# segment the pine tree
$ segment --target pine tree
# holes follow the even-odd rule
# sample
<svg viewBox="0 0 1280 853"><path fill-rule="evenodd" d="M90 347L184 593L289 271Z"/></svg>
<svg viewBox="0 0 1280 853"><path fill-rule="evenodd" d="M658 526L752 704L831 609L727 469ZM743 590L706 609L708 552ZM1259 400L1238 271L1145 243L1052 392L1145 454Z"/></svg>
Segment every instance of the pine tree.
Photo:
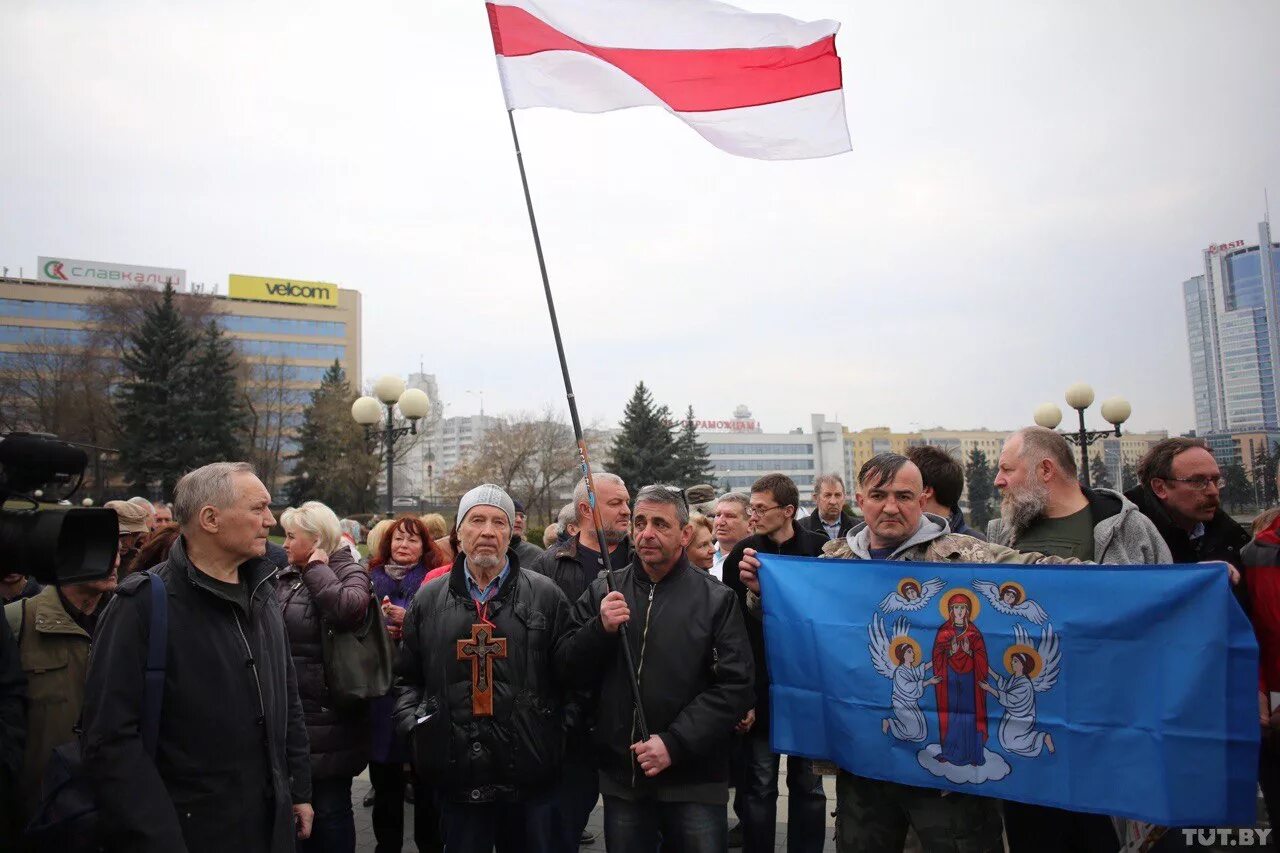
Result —
<svg viewBox="0 0 1280 853"><path fill-rule="evenodd" d="M969 525L980 532L985 531L988 522L994 515L993 500L995 495L994 480L995 475L985 453L975 447L971 452L965 468L965 477L969 502Z"/></svg>
<svg viewBox="0 0 1280 853"><path fill-rule="evenodd" d="M1280 450L1274 444L1269 451L1268 444L1265 439L1254 455L1252 469L1249 473L1257 489L1261 506L1272 506L1276 501L1276 477L1277 463L1280 459Z"/></svg>
<svg viewBox="0 0 1280 853"><path fill-rule="evenodd" d="M1121 473L1121 483L1120 490L1126 492L1138 485L1138 479L1136 471L1132 463L1127 462L1122 466Z"/></svg>
<svg viewBox="0 0 1280 853"><path fill-rule="evenodd" d="M1106 489L1113 489L1114 485L1110 471L1105 463L1104 458L1102 454L1097 454L1090 464L1091 487L1095 489L1101 488Z"/></svg>
<svg viewBox="0 0 1280 853"><path fill-rule="evenodd" d="M673 462L676 441L672 434L669 409L665 406L656 406L649 390L641 380L625 408L619 434L613 443L611 471L623 479L633 495L641 486L658 483L671 483L678 475Z"/></svg>
<svg viewBox="0 0 1280 853"><path fill-rule="evenodd" d="M120 461L136 491L146 493L152 483L159 481L164 495L171 496L177 480L185 470L192 429L184 395L189 356L195 344L195 335L174 304L174 289L167 283L161 298L145 309L141 326L129 333L122 361L123 378L116 396L116 405L120 434Z"/></svg>
<svg viewBox="0 0 1280 853"><path fill-rule="evenodd" d="M215 321L210 320L200 331L181 382L190 434L184 462L189 469L218 461L234 461L242 455L242 433L246 423L246 412L236 379L237 356L232 344Z"/></svg>
<svg viewBox="0 0 1280 853"><path fill-rule="evenodd" d="M312 394L310 404L304 408L298 452L290 457L294 478L288 485L289 501L295 506L307 500L321 501L340 514L364 511L375 502L380 460L376 447L371 447L365 442L364 428L350 417L350 408L357 396L350 386L339 363L336 359L322 378L321 384Z"/></svg>
<svg viewBox="0 0 1280 853"><path fill-rule="evenodd" d="M1222 493L1222 501L1229 509L1235 509L1254 503L1253 489L1243 465L1237 462L1233 462L1221 468L1225 484Z"/></svg>
<svg viewBox="0 0 1280 853"><path fill-rule="evenodd" d="M697 440L693 407L689 405L679 433L675 440L673 459L673 465L675 469L674 484L687 489L694 485L710 482L713 475L708 447Z"/></svg>

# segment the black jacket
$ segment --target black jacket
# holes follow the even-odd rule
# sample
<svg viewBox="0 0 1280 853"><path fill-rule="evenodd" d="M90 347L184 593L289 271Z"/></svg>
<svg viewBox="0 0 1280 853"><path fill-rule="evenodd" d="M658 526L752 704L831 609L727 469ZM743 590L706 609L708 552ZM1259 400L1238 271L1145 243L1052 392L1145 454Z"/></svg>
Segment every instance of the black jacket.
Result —
<svg viewBox="0 0 1280 853"><path fill-rule="evenodd" d="M364 624L372 593L370 576L344 546L329 556L328 564L316 563L302 571L292 566L278 573L276 581L276 595L281 608L293 660L309 741L312 779L355 777L368 763L371 745L369 703L365 701L339 707L331 700L324 671L321 618L336 631L352 631Z"/></svg>
<svg viewBox="0 0 1280 853"><path fill-rule="evenodd" d="M564 744L561 689L553 674L553 648L568 627L569 605L561 591L544 576L520 568L517 554L509 549L510 572L486 607L488 620L494 624L493 638L506 638L506 655L493 661L493 715L476 717L472 709L472 659L458 660L459 641L469 641L479 613L466 585L463 554L458 556L449 575L436 578L419 588L405 617L403 639L396 668L394 723L398 732L410 739L416 769L450 799L474 803L521 799L555 781L559 774Z"/></svg>
<svg viewBox="0 0 1280 853"><path fill-rule="evenodd" d="M593 565L583 565L580 534L546 550L532 566L533 570L550 578L564 593L571 606L579 600L602 571L598 561ZM591 729L594 724L593 712L594 700L589 690L571 689L565 692L564 703L567 742L566 748L571 757L592 754ZM632 553L629 539L624 539L609 556L611 568L618 569L630 564Z"/></svg>
<svg viewBox="0 0 1280 853"><path fill-rule="evenodd" d="M816 534L795 524L794 529L795 536L778 546L767 535L757 534L740 541L726 558L723 564L723 583L734 592L743 613L747 613L746 602L747 589L740 580L739 565L745 549L750 548L763 553L813 557L820 556L824 545L828 540L824 531ZM769 719L769 680L762 620L756 618L746 618L746 628L751 646L755 668L755 694L756 726L766 732Z"/></svg>
<svg viewBox="0 0 1280 853"><path fill-rule="evenodd" d="M274 588L275 566L260 557L239 566L240 579L251 592L249 611L213 585L187 558L184 538L176 540L167 561L156 568L168 591L167 665L155 761L145 751L139 732L151 607L146 574L137 573L124 579L98 625L90 658L83 715L84 766L96 791L109 850L163 853L194 851L250 853L294 851L295 837L292 804L311 801L311 783L306 732L293 664Z"/></svg>
<svg viewBox="0 0 1280 853"><path fill-rule="evenodd" d="M584 567L580 556L581 538L579 533L563 543L545 550L537 561L529 565L531 569L552 579L564 593L571 604L577 601L601 572L599 564ZM615 570L623 568L631 562L632 554L629 539L624 539L613 552L609 554L610 565Z"/></svg>
<svg viewBox="0 0 1280 853"><path fill-rule="evenodd" d="M1125 497L1132 501L1154 524L1169 548L1176 564L1209 561L1224 561L1243 569L1239 551L1251 540L1251 535L1239 524L1219 508L1212 519L1205 524L1205 536L1193 541L1183 529L1175 525L1158 498L1148 487L1140 485L1125 493Z"/></svg>
<svg viewBox="0 0 1280 853"><path fill-rule="evenodd" d="M816 508L811 513L798 521L796 526L814 534L821 536L825 541L829 539L826 528L822 524L818 510ZM837 538L843 538L852 527L856 526L858 520L842 509L840 520L840 524Z"/></svg>
<svg viewBox="0 0 1280 853"><path fill-rule="evenodd" d="M706 572L692 568L683 553L674 568L657 584L652 583L637 561L613 574L614 587L626 597L631 613L628 634L634 661L641 672L640 687L649 732L662 738L673 764L654 778L643 776L629 747L640 739L634 725L631 678L618 645L619 633L605 633L599 615L600 602L607 593L606 578L597 578L573 607L572 626L556 652L556 663L563 677L581 688L596 688L598 700L594 736L601 769L617 785L627 787L643 798L665 788L727 782L729 745L733 728L751 707L753 667L742 614L730 590Z"/></svg>

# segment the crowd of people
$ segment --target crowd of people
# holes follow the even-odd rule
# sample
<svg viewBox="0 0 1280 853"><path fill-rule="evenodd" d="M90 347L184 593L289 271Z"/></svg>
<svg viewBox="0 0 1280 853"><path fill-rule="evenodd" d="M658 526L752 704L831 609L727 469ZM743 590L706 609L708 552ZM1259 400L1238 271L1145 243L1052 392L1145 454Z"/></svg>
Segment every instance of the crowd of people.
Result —
<svg viewBox="0 0 1280 853"><path fill-rule="evenodd" d="M545 550L526 540L524 508L500 487L481 483L462 497L452 524L440 515L389 517L367 530L314 500L274 515L269 493L247 463L218 462L185 474L168 503L112 501L120 532L115 566L104 579L44 588L21 573L0 577L0 850L69 850L67 838L22 829L47 823L55 754L77 744L81 779L96 806L92 843L110 851L277 853L294 850L352 853L356 848L352 779L368 769L377 852L403 850L405 801L411 803L417 850L570 852L591 841L588 817L603 798L605 846L614 853L773 851L777 833L780 757L770 749L769 684L758 554L967 563L1228 563L1229 582L1254 623L1261 652L1259 711L1264 743L1258 773L1267 804L1280 808L1280 772L1270 740L1280 721L1268 698L1280 690L1280 513L1265 513L1248 532L1221 509L1222 471L1202 439L1172 437L1154 446L1138 467L1140 483L1127 493L1081 486L1072 447L1055 431L1029 426L1008 439L998 460L1001 513L983 533L970 529L961 510L963 468L949 454L933 446L877 455L860 468L851 498L839 474L816 477L813 511L802 517L797 485L781 473L761 476L747 493L643 484L634 492L613 473L594 474L594 503L584 481L545 533ZM843 853L900 853L909 842L934 851L1116 851L1126 839L1112 818L861 778L857 769L786 755L786 845L789 853L818 853L831 835L823 776L835 775L835 846ZM1149 849L1181 848L1184 836L1154 829Z"/></svg>

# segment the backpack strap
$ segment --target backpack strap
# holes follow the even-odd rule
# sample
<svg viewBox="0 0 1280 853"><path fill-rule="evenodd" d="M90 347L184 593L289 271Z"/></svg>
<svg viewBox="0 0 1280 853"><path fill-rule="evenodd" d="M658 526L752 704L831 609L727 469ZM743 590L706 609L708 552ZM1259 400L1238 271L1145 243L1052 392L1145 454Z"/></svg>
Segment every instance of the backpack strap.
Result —
<svg viewBox="0 0 1280 853"><path fill-rule="evenodd" d="M155 571L146 572L149 578L151 595L151 608L141 725L141 735L146 752L154 758L157 746L166 669L168 617L167 602L167 589L163 581Z"/></svg>

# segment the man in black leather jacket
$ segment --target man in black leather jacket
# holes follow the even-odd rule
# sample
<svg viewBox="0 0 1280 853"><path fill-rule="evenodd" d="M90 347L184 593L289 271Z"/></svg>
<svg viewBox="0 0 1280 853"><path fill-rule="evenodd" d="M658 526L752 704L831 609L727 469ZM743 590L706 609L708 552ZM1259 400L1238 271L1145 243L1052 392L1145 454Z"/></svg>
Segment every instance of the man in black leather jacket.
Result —
<svg viewBox="0 0 1280 853"><path fill-rule="evenodd" d="M409 738L417 773L438 789L441 799L442 834L449 853L561 851L565 835L555 790L562 760L564 739L561 689L553 674L553 648L568 626L569 603L554 581L522 567L510 545L515 512L511 498L499 486L486 484L469 491L462 499L458 514L459 552L451 572L420 587L405 617L403 641L397 665L395 723L398 731Z"/></svg>
<svg viewBox="0 0 1280 853"><path fill-rule="evenodd" d="M705 572L691 568L683 551L693 534L682 492L662 486L646 486L639 491L632 515L635 558L629 566L613 573L615 592L608 592L605 578L597 579L573 607L572 627L556 650L557 669L573 686L592 688L597 698L594 740L601 765L601 791L604 796L606 845L611 853L656 850L660 839L685 853L724 851L727 841L728 758L731 732L754 703L752 656L740 608L732 591ZM640 693L650 736L643 740L636 725L629 671L618 646L620 624L628 623L628 640L640 677Z"/></svg>

